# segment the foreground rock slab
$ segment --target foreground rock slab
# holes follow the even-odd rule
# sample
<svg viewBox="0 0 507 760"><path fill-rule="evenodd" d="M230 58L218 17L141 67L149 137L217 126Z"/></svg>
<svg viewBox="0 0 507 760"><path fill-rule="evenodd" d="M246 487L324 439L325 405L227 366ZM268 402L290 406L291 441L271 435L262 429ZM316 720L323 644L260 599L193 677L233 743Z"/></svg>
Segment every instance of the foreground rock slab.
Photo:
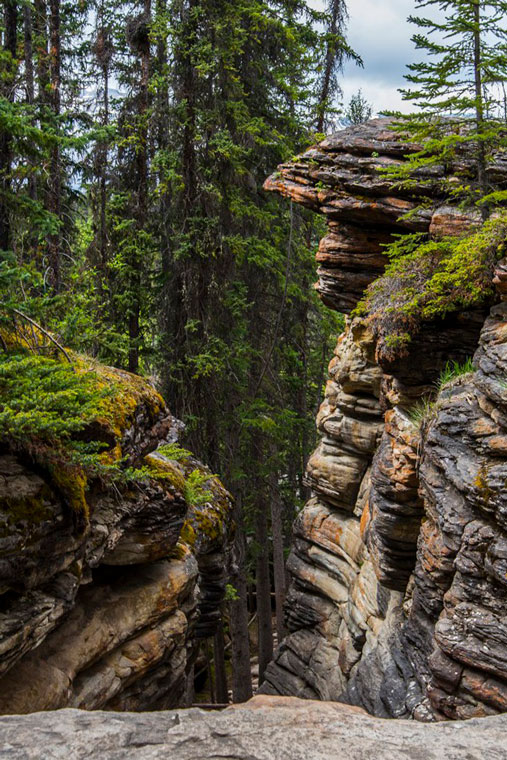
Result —
<svg viewBox="0 0 507 760"><path fill-rule="evenodd" d="M504 760L507 756L507 715L452 723L424 724L411 721L372 718L360 709L341 704L263 696L255 698L245 705L214 713L195 709L150 713L128 713L90 712L68 709L58 711L0 718L0 757L4 760L119 760L125 758L140 760L226 760L338 760L345 757L349 760L399 760L405 758L412 760Z"/></svg>

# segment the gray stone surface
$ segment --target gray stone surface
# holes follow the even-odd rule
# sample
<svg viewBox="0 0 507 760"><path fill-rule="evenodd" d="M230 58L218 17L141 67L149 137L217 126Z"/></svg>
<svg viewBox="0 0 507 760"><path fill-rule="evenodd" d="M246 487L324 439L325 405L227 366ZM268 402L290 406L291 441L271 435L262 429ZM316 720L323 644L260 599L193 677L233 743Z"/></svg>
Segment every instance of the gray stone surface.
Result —
<svg viewBox="0 0 507 760"><path fill-rule="evenodd" d="M323 703L286 698L263 697L220 713L207 712L196 709L140 714L129 713L115 714L100 712L90 713L67 709L55 712L0 718L0 757L4 760L257 760L398 760L504 760L507 756L507 716L479 719L469 721L426 725L411 721L389 721L370 717L360 710L335 703Z"/></svg>

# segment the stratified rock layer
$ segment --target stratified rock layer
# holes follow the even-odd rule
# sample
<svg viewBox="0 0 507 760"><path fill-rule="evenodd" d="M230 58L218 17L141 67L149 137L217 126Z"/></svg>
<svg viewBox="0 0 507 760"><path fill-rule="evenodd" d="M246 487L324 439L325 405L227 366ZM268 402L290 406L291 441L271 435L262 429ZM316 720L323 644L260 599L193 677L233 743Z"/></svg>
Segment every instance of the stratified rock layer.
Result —
<svg viewBox="0 0 507 760"><path fill-rule="evenodd" d="M145 475L123 484L93 480L88 484L86 517L75 512L49 472L43 470L22 447L10 451L7 442L0 439L0 689L0 713L22 713L73 706L86 709L133 710L160 709L185 704L193 688L193 665L197 651L197 638L213 636L219 617L227 576L229 534L231 523L231 500L222 485L201 463L179 450L178 462L153 449L170 440L173 444L181 424L172 418L160 396L143 379L105 368L108 376L113 372L118 394L129 394L134 383L136 391L128 406L121 396L111 402L123 409L116 434L123 455L133 467L143 466ZM186 498L185 478L197 470L202 487L197 506Z"/></svg>
<svg viewBox="0 0 507 760"><path fill-rule="evenodd" d="M39 748L44 747L44 757L51 760L223 760L230 758L237 760L341 760L344 755L351 760L419 760L426 758L437 760L505 760L506 716L435 725L423 725L405 721L389 722L370 717L360 710L344 705L280 698L257 697L245 705L213 713L196 709L137 714L85 713L74 709L50 713L0 718L0 754L4 760L39 760L42 756Z"/></svg>
<svg viewBox="0 0 507 760"><path fill-rule="evenodd" d="M294 545L287 565L292 578L285 609L288 632L267 672L261 692L349 702L382 717L413 717L426 721L486 716L507 710L507 332L507 305L504 301L487 310L453 315L422 327L404 357L395 359L379 356L366 319L351 318L331 360L326 396L316 421L322 440L309 461L307 479L313 494L294 525ZM415 147L401 142L383 119L343 131L313 148L269 178L265 186L325 215L330 229L318 251L320 295L329 306L349 313L367 286L384 268L382 246L393 233L416 230L439 235L461 233L478 222L474 213L467 214L450 205L443 192L439 167L419 176L419 185L401 192L376 171L399 160ZM411 413L420 396L431 390L448 360L460 362L475 354L475 371L445 386L419 425ZM500 300L507 293L507 265L501 261L494 276ZM434 200L407 218L402 216L415 208L422 193ZM502 175L501 160L490 171Z"/></svg>

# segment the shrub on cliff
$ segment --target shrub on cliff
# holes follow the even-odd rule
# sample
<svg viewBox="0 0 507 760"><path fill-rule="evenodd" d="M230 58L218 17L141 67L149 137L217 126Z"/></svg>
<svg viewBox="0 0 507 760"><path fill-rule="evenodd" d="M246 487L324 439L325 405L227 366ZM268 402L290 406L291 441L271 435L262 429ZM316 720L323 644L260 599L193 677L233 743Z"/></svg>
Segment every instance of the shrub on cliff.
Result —
<svg viewBox="0 0 507 760"><path fill-rule="evenodd" d="M163 407L163 401L157 392L142 378L102 365L89 358L56 347L50 334L37 332L37 327L23 325L15 330L0 328L0 337L3 349L0 353L0 445L23 454L48 473L72 509L86 519L88 514L86 495L89 480L95 478L125 482L142 479L151 475L146 467L135 469L125 457L122 448L125 431L134 423L136 410L142 405L149 418L155 418Z"/></svg>
<svg viewBox="0 0 507 760"><path fill-rule="evenodd" d="M485 223L479 231L461 238L447 237L441 240L425 241L423 235L412 235L401 238L386 248L390 261L383 276L371 284L357 310L359 314L368 315L378 341L377 348L379 355L389 359L403 354L412 337L417 333L424 322L444 317L450 313L479 306L493 297L494 290L492 284L494 263L505 254L505 245L507 238L507 212Z"/></svg>

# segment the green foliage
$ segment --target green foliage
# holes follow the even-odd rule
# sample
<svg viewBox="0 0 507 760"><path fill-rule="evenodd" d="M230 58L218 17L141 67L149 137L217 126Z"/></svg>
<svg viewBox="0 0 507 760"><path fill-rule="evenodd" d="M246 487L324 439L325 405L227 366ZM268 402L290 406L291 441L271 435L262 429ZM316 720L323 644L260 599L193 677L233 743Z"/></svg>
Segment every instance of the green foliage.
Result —
<svg viewBox="0 0 507 760"><path fill-rule="evenodd" d="M226 589L224 599L225 603L226 602L238 601L240 598L238 594L237 590L232 584L226 583Z"/></svg>
<svg viewBox="0 0 507 760"><path fill-rule="evenodd" d="M157 449L157 453L161 454L165 457L171 460L179 462L181 461L183 462L188 459L192 456L191 452L181 447L176 443L172 443L170 444L165 444Z"/></svg>
<svg viewBox="0 0 507 760"><path fill-rule="evenodd" d="M453 384L457 380L472 374L475 370L472 357L471 357L461 364L456 361L448 362L442 371L437 384L437 388L439 392L445 388Z"/></svg>
<svg viewBox="0 0 507 760"><path fill-rule="evenodd" d="M212 492L208 487L213 476L201 470L195 469L186 476L183 494L188 505L195 507L205 505L212 497Z"/></svg>
<svg viewBox="0 0 507 760"><path fill-rule="evenodd" d="M402 237L386 248L390 261L383 276L370 285L357 313L368 314L380 342L379 349L386 357L401 354L412 336L416 334L424 321L441 318L450 313L486 303L493 295L492 279L495 262L504 255L507 236L507 215L503 213L497 217L489 220L480 230L461 238L447 237L441 240L423 241L420 235Z"/></svg>
<svg viewBox="0 0 507 760"><path fill-rule="evenodd" d="M0 352L0 430L2 435L20 443L29 438L45 445L60 445L63 441L78 456L83 449L75 437L100 414L103 400L111 395L113 388L103 388L94 372L78 373L70 364L54 359L27 354L15 354Z"/></svg>
<svg viewBox="0 0 507 760"><path fill-rule="evenodd" d="M456 361L448 362L442 371L438 380L435 385L435 394L424 396L408 411L408 416L411 421L417 428L421 429L425 428L435 415L440 407L440 403L439 394L444 390L455 384L459 380L467 377L475 371L472 358L468 358L465 362L461 363Z"/></svg>
<svg viewBox="0 0 507 760"><path fill-rule="evenodd" d="M418 401L408 412L409 419L417 428L422 429L431 419L435 413L437 406L436 400L428 396L426 396Z"/></svg>
<svg viewBox="0 0 507 760"><path fill-rule="evenodd" d="M506 0L416 0L416 10L435 8L434 18L415 15L408 18L420 29L412 38L417 49L425 51L424 61L408 65L409 73L406 78L413 89L401 90L404 99L415 104L418 111L409 115L397 114L397 127L409 141L422 146L397 167L386 168L385 172L408 189L425 178L432 182L431 167L442 164L452 170L452 176L444 184L445 191L465 204L477 203L482 208L484 219L495 204L504 202L505 195L494 190L489 184L487 169L495 153L507 148L507 133L505 127L505 101L503 91L507 58L507 32L504 21L507 8Z"/></svg>

